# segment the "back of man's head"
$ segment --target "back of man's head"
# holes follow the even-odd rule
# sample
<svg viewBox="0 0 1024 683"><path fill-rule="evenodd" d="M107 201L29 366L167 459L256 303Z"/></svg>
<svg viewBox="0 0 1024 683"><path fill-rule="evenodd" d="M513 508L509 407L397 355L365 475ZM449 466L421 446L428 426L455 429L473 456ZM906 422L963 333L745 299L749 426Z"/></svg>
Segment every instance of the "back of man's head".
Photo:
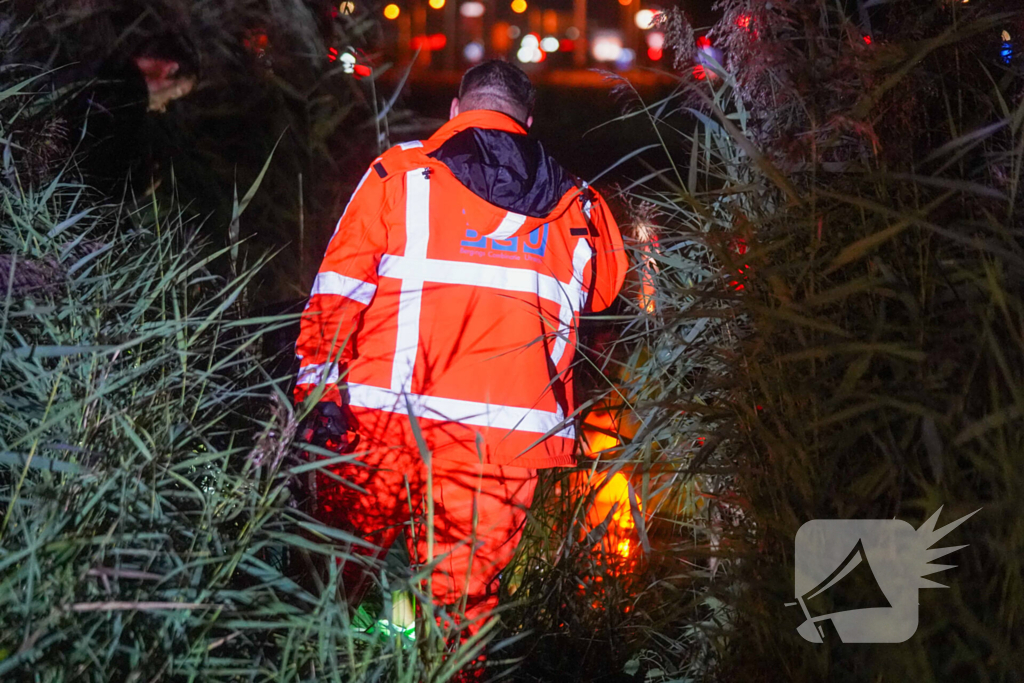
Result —
<svg viewBox="0 0 1024 683"><path fill-rule="evenodd" d="M513 64L500 60L489 60L471 68L464 75L461 82L458 99L460 112L475 110L490 110L502 112L523 123L528 121L536 100L536 90L527 75Z"/></svg>

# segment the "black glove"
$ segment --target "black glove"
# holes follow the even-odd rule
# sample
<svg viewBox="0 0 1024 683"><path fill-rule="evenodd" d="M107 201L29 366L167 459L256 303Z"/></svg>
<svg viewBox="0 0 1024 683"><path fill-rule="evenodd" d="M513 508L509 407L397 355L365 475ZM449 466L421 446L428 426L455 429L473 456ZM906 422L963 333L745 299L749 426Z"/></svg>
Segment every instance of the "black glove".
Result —
<svg viewBox="0 0 1024 683"><path fill-rule="evenodd" d="M342 453L347 451L350 445L354 446L354 442L350 443L348 431L348 421L341 406L332 401L322 401L316 405L304 422L302 432L302 439L307 443Z"/></svg>

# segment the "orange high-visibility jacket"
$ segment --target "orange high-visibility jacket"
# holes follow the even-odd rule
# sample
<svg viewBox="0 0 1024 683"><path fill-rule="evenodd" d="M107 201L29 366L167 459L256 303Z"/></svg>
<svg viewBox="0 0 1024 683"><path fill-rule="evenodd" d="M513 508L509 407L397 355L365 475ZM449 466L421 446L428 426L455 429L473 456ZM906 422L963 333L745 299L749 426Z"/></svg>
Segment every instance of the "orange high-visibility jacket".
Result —
<svg viewBox="0 0 1024 683"><path fill-rule="evenodd" d="M327 383L325 399L347 404L364 446L415 448L419 442L408 418L414 414L423 440L435 458L537 468L572 464L575 433L572 421L574 406L571 371L579 312L605 310L618 294L628 266L619 229L601 197L564 171L514 119L493 111L468 111L451 120L426 141L400 144L374 161L354 193L329 244L303 317L296 349L301 365L295 396L301 400L322 381Z"/></svg>

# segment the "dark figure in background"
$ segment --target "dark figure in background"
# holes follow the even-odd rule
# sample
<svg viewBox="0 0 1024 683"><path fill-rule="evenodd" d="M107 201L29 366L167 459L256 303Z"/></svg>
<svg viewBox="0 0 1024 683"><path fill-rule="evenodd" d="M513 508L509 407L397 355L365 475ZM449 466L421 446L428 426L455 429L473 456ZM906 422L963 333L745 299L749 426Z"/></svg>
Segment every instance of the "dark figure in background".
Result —
<svg viewBox="0 0 1024 683"><path fill-rule="evenodd" d="M200 79L197 52L186 38L174 33L147 39L126 56L113 56L88 73L78 69L71 73L73 95L68 108L72 137L76 142L81 139L80 156L83 173L90 184L112 197L120 196L126 179L131 177L134 190L149 189L156 166L153 153L154 130L150 117L165 112L170 103L191 93Z"/></svg>

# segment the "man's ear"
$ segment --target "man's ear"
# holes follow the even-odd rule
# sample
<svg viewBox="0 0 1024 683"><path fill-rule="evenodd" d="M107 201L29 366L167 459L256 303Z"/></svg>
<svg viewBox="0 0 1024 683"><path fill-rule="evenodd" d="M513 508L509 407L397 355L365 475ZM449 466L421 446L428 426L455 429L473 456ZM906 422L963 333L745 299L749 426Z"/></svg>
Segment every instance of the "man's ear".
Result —
<svg viewBox="0 0 1024 683"><path fill-rule="evenodd" d="M457 97L452 100L450 108L450 119L453 119L460 114L460 103Z"/></svg>

